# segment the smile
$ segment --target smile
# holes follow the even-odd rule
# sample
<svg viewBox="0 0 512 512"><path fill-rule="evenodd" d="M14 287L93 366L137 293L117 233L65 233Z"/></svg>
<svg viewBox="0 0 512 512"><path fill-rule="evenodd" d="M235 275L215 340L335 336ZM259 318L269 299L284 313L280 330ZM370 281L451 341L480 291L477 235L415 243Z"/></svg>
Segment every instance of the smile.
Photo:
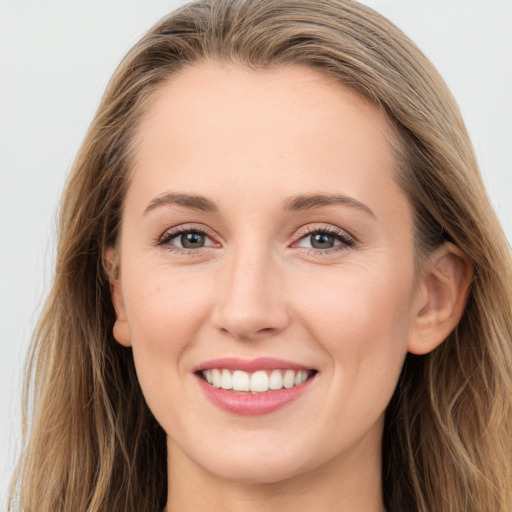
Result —
<svg viewBox="0 0 512 512"><path fill-rule="evenodd" d="M252 360L246 360L235 358L224 358L205 362L194 370L199 386L208 400L214 405L227 412L241 416L252 416L268 414L278 410L297 400L312 387L317 379L318 371L293 362L272 358L260 358Z"/></svg>
<svg viewBox="0 0 512 512"><path fill-rule="evenodd" d="M289 369L259 370L251 373L243 370L235 370L215 368L201 371L200 374L207 383L216 388L238 392L263 393L285 389L289 389L295 386L299 386L315 374L314 370L297 370Z"/></svg>

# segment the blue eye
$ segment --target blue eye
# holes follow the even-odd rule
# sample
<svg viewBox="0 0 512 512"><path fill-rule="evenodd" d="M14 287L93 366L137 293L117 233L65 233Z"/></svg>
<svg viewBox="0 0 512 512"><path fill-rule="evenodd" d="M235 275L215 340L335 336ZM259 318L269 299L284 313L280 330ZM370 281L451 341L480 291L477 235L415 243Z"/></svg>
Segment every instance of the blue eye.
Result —
<svg viewBox="0 0 512 512"><path fill-rule="evenodd" d="M311 231L304 236L302 236L295 246L315 249L315 250L328 252L330 250L338 250L354 246L355 242L349 235L341 231L337 231L325 228L324 228Z"/></svg>
<svg viewBox="0 0 512 512"><path fill-rule="evenodd" d="M181 247L191 249L204 247L205 243L205 235L201 233L193 232L187 232L189 233L184 233L175 237L178 240Z"/></svg>
<svg viewBox="0 0 512 512"><path fill-rule="evenodd" d="M313 248L318 249L328 249L334 247L336 240L335 236L325 233L318 232L311 235L309 235L311 244Z"/></svg>
<svg viewBox="0 0 512 512"><path fill-rule="evenodd" d="M197 229L182 229L177 231L167 233L158 241L158 245L163 245L179 249L186 249L190 250L199 249L215 245L215 243L203 232Z"/></svg>

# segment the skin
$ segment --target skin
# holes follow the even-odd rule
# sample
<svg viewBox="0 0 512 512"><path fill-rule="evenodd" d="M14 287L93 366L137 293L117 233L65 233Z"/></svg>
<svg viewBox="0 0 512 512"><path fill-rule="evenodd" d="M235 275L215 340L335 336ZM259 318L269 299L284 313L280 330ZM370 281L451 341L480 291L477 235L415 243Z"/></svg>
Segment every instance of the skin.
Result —
<svg viewBox="0 0 512 512"><path fill-rule="evenodd" d="M154 415L168 434L169 488L168 510L285 511L320 510L381 511L380 452L385 409L395 388L407 350L424 354L442 342L462 314L469 271L462 254L448 243L435 253L420 276L415 271L412 212L408 199L395 181L395 164L391 144L394 135L384 114L355 92L311 69L295 66L255 72L240 66L201 62L177 74L156 93L138 129L131 181L126 198L118 247L109 251L110 260L120 259L120 275L111 281L117 314L114 336L124 346L131 346L142 390ZM252 358L270 356L302 364L319 371L302 397L272 413L255 417L240 416L221 410L203 395L193 369L202 362L219 357ZM313 194L339 194L355 201L292 211L282 207L290 198ZM167 193L200 194L216 205L214 213L160 200ZM180 249L180 235L171 239L168 232L180 227L198 229L206 234L204 247ZM311 234L320 228L334 229L333 248L313 248Z"/></svg>

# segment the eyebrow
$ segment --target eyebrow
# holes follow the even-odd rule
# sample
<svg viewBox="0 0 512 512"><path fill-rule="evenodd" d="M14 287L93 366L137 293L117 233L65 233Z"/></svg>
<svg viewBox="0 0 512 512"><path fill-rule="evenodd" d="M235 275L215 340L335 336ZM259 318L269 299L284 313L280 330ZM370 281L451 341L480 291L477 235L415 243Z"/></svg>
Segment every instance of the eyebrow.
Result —
<svg viewBox="0 0 512 512"><path fill-rule="evenodd" d="M195 210L206 212L217 212L218 210L217 205L205 197L200 195L184 193L178 193L168 192L154 198L145 209L144 215L158 207L164 205L176 205Z"/></svg>
<svg viewBox="0 0 512 512"><path fill-rule="evenodd" d="M366 213L375 218L376 217L372 210L363 203L349 196L337 194L311 194L307 195L300 195L289 198L284 203L284 211L300 211L316 209L327 206L338 205L350 206ZM201 195L185 193L168 192L154 198L149 204L144 211L145 214L158 207L164 205L176 205L195 210L206 212L219 212L218 208L214 202Z"/></svg>
<svg viewBox="0 0 512 512"><path fill-rule="evenodd" d="M366 213L375 218L376 217L372 210L365 204L349 196L337 194L312 194L308 195L301 195L288 199L285 203L284 209L288 211L298 211L309 210L334 205L343 205L353 207Z"/></svg>

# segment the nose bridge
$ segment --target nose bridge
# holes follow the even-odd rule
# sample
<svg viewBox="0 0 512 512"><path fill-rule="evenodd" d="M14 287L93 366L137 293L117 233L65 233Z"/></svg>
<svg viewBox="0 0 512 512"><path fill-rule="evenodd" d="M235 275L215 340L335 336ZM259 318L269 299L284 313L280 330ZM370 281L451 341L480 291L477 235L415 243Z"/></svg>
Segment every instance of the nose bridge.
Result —
<svg viewBox="0 0 512 512"><path fill-rule="evenodd" d="M283 293L283 277L279 271L277 258L269 245L253 239L241 242L233 247L226 259L219 286L219 292L215 315L215 323L219 329L240 339L249 339L266 334L274 334L284 329L288 322L288 318Z"/></svg>

